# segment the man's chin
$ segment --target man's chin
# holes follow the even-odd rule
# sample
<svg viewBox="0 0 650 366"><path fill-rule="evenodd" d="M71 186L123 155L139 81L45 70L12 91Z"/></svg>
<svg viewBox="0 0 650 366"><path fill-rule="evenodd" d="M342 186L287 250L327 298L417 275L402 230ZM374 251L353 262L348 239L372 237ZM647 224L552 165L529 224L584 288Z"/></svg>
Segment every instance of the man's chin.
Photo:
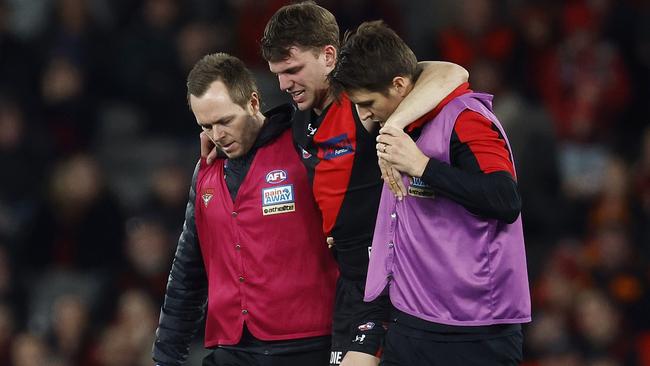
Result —
<svg viewBox="0 0 650 366"><path fill-rule="evenodd" d="M227 153L225 154L227 159L235 159L240 157L244 154L234 153L229 154Z"/></svg>
<svg viewBox="0 0 650 366"><path fill-rule="evenodd" d="M295 103L297 107L300 111L309 111L311 108L312 110L312 104L307 102L308 101L302 101L304 102Z"/></svg>
<svg viewBox="0 0 650 366"><path fill-rule="evenodd" d="M223 151L224 155L229 159L235 159L240 157L244 155L240 149L237 149L232 151L226 152L228 151Z"/></svg>

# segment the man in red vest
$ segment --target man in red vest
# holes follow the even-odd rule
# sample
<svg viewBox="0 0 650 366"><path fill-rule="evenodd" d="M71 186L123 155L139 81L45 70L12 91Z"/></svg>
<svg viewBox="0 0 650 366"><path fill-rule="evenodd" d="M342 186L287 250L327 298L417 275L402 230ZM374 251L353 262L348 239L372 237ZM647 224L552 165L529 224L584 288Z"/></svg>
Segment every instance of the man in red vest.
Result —
<svg viewBox="0 0 650 366"><path fill-rule="evenodd" d="M210 166L203 158L198 163L193 177L184 225L169 278L152 357L161 366L180 365L186 360L190 341L205 314L205 346L214 350L204 360L203 365L328 365L337 267L325 241L320 213L315 204L307 172L295 151L290 128L294 110L292 105L282 105L262 114L259 94L252 76L240 60L225 53L207 55L195 65L188 77L188 101L205 138L209 138L222 153Z"/></svg>

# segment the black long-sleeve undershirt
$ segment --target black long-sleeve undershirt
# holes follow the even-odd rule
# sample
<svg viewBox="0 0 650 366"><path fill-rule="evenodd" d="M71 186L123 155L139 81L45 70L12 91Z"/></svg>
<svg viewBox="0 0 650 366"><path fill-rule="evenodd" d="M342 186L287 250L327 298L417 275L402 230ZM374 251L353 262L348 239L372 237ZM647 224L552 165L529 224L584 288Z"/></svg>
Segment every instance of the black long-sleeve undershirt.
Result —
<svg viewBox="0 0 650 366"><path fill-rule="evenodd" d="M467 111L460 115L454 128L450 143L450 155L451 165L431 158L421 178L427 184L433 188L436 193L449 198L462 205L469 211L477 215L510 223L514 222L520 214L522 204L515 180L510 171L514 171L507 146L503 137L494 124L479 114ZM476 146L488 146L488 154L484 150L475 154ZM416 130L411 135L415 140L421 131ZM495 170L495 166L503 166L502 170ZM500 154L491 154L492 150Z"/></svg>
<svg viewBox="0 0 650 366"><path fill-rule="evenodd" d="M509 223L515 222L521 209L521 200L517 189L517 185L508 172L500 171L487 174L480 172L471 172L460 169L441 162L435 159L430 159L422 177L423 181L432 187L436 192L449 198L462 205L469 211L477 215L500 220Z"/></svg>

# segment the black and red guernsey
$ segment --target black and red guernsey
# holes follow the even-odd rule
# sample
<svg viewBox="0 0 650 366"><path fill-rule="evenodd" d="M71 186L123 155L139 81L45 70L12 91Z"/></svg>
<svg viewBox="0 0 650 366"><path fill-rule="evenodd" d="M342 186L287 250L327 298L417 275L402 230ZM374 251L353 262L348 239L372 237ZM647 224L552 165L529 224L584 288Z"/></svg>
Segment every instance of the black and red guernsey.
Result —
<svg viewBox="0 0 650 366"><path fill-rule="evenodd" d="M371 244L376 218L382 184L375 147L377 134L368 132L360 121L356 109L344 93L318 116L312 112L307 116L297 117L294 121L293 128L294 140L303 162L307 168L312 184L314 196L323 216L323 230L325 234L334 238L339 262L342 274L356 276L361 275L365 277L368 260L368 249Z"/></svg>

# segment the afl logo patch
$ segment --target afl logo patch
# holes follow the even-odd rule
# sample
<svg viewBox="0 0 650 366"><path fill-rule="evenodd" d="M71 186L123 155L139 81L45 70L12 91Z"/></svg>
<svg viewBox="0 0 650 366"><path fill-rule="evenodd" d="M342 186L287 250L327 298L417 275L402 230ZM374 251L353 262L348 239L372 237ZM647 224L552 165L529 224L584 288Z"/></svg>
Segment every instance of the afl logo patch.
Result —
<svg viewBox="0 0 650 366"><path fill-rule="evenodd" d="M282 182L286 180L287 176L287 175L286 171L282 170L274 170L266 174L266 182L270 184L277 184Z"/></svg>

